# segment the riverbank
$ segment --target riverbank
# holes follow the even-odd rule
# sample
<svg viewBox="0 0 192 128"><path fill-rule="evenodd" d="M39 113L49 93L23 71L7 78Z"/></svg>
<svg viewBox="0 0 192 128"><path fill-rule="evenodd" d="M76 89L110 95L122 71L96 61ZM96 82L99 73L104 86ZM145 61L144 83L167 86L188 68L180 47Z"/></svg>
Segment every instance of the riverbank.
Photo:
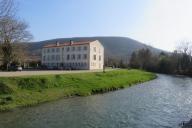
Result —
<svg viewBox="0 0 192 128"><path fill-rule="evenodd" d="M109 71L105 73L99 72L101 73L86 73L70 74L54 75L36 76L16 77L4 78L0 78L0 111L4 111L11 110L17 107L25 107L35 105L44 102L55 100L63 97L78 96L86 96L94 94L107 92L127 87L136 84L148 81L156 78L155 74L143 71L137 70L116 70L112 71Z"/></svg>

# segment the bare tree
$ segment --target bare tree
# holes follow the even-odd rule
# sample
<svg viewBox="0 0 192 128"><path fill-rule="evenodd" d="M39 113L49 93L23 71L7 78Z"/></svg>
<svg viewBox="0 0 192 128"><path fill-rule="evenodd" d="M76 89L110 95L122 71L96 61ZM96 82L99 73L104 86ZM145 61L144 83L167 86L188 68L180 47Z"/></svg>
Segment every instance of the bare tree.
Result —
<svg viewBox="0 0 192 128"><path fill-rule="evenodd" d="M178 43L176 50L177 48L177 52L184 54L191 55L192 53L192 42L190 41L180 41L179 44Z"/></svg>
<svg viewBox="0 0 192 128"><path fill-rule="evenodd" d="M15 14L14 1L12 0L1 0L0 2L0 6L4 7L0 9L0 45L2 56L3 62L6 66L8 70L9 66L15 58L17 52L19 48L15 48L13 44L17 43L18 44L22 42L30 41L28 40L32 38L32 37L29 31L27 31L28 26L25 22L20 20L14 15L12 14Z"/></svg>
<svg viewBox="0 0 192 128"><path fill-rule="evenodd" d="M14 43L19 43L29 41L27 40L31 39L31 35L30 34L27 30L28 27L26 23L10 17L7 17L0 21L0 32L1 30L0 38L0 42L2 46L1 46L3 58L3 61L7 68L7 70L10 64L14 58L15 54L14 55L14 50L19 50L18 49L14 49L13 44Z"/></svg>
<svg viewBox="0 0 192 128"><path fill-rule="evenodd" d="M22 49L27 49L28 48L27 45L22 43L23 44L19 43L20 44L16 43L13 45L14 52L13 50L13 62L16 64L20 65L20 66L25 63L26 59L29 57L27 51L28 50L24 50Z"/></svg>
<svg viewBox="0 0 192 128"><path fill-rule="evenodd" d="M14 0L0 0L0 19L8 16L14 16L16 12L16 8Z"/></svg>
<svg viewBox="0 0 192 128"><path fill-rule="evenodd" d="M0 35L0 43L17 43L22 42L29 41L29 38L30 40L32 36L31 36L29 31L27 31L28 25L24 22L19 20L12 17L6 17L1 20L0 21L0 30L1 34Z"/></svg>
<svg viewBox="0 0 192 128"><path fill-rule="evenodd" d="M190 72L191 75L191 73L192 65L191 67L192 61L192 42L190 41L181 41L177 47L177 52L179 53L178 56L178 63L179 71L177 71L183 73L181 74L186 74Z"/></svg>

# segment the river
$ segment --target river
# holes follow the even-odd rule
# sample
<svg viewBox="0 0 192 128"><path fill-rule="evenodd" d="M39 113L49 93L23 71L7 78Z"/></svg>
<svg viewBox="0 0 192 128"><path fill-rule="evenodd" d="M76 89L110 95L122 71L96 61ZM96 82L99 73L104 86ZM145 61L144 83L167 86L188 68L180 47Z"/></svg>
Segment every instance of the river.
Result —
<svg viewBox="0 0 192 128"><path fill-rule="evenodd" d="M0 128L178 128L180 122L189 120L192 116L192 79L187 77L180 77L164 75L158 75L158 78L152 81L141 84L125 89L103 94L96 95L85 97L78 97L60 100L42 104L34 107L17 109L12 112L0 113Z"/></svg>

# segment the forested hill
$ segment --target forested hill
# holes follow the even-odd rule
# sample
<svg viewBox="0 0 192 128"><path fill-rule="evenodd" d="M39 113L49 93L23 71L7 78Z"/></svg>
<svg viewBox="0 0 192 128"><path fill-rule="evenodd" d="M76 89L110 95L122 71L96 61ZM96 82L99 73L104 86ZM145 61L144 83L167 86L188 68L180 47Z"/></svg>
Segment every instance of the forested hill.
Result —
<svg viewBox="0 0 192 128"><path fill-rule="evenodd" d="M33 42L28 44L29 46L29 52L31 55L40 56L41 54L41 49L43 45L47 44L54 43L57 41L61 42L59 43L70 41L70 40L77 41L97 40L99 40L103 45L105 49L105 55L109 57L120 58L129 58L132 52L139 49L144 48L149 48L152 52L159 53L162 51L162 50L152 47L135 40L125 37L80 37L76 38L61 38L49 40L37 42Z"/></svg>

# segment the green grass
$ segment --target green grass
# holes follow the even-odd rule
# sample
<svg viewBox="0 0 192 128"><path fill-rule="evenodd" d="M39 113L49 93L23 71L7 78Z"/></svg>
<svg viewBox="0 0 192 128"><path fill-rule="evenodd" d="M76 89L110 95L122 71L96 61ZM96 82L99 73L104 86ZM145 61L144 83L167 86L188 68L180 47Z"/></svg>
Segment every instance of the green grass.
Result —
<svg viewBox="0 0 192 128"><path fill-rule="evenodd" d="M63 97L78 96L86 96L94 94L107 92L123 88L130 86L134 84L140 83L151 80L156 78L155 74L143 71L137 70L116 70L112 71L109 71L105 73L90 73L68 74L56 75L34 76L18 77L4 78L0 78L0 111L4 111L11 110L17 107L22 107L35 105L40 103L58 99Z"/></svg>

